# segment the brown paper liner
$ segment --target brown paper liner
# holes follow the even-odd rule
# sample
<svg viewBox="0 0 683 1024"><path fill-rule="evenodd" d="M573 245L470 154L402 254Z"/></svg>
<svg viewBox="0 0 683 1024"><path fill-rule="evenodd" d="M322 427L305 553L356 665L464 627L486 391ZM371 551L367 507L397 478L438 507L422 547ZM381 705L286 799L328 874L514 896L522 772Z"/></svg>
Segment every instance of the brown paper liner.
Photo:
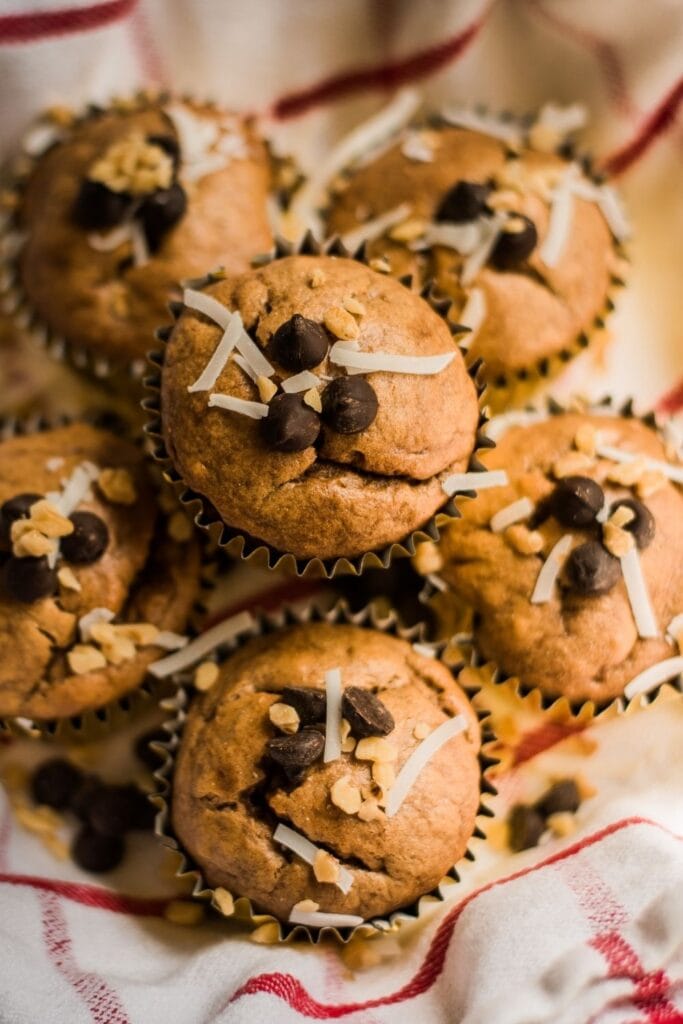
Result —
<svg viewBox="0 0 683 1024"><path fill-rule="evenodd" d="M490 660L483 657L477 648L475 632L470 630L474 613L455 593L447 599L450 589L444 580L444 590L427 577L418 599L433 610L437 620L455 622L458 629L468 630L453 635L453 629L445 628L452 641L462 650L475 670L483 670L490 674L491 682L510 691L520 700L528 698L537 702L538 707L561 718L566 717L577 723L581 723L610 709L618 713L628 712L632 707L643 707L657 699L661 692L683 692L683 675L675 684L668 680L646 693L638 694L629 700L623 695L603 701L571 701L565 697L546 694L540 688L527 685L515 675L507 674ZM660 433L660 422L653 411L638 417L634 411L634 400L628 399L618 407L608 395L604 400L586 406L586 412L596 409L607 409L619 416L639 419L643 424ZM562 414L571 410L552 398L545 401L546 410L549 416ZM527 411L537 413L540 409L531 407Z"/></svg>
<svg viewBox="0 0 683 1024"><path fill-rule="evenodd" d="M86 710L77 715L44 720L21 716L0 717L0 738L5 732L19 737L64 742L90 742L126 725L137 716L154 707L173 690L167 680L159 680L148 674L140 685L99 707ZM202 549L200 590L188 623L188 631L194 632L207 613L205 604L215 584L216 565L215 554L205 538L200 538ZM51 420L38 416L26 420L0 419L0 442L16 436L36 433L67 425L76 421L74 417L61 416ZM131 435L128 440L140 447L141 439Z"/></svg>
<svg viewBox="0 0 683 1024"><path fill-rule="evenodd" d="M200 870L185 852L173 832L170 815L170 799L175 760L191 697L180 675L175 695L161 703L171 716L163 726L169 737L165 743L155 742L150 745L163 760L163 764L154 774L158 789L150 798L158 810L154 831L164 845L176 855L178 863L175 875L196 899L209 903L213 900L213 889L207 885ZM302 610L286 607L275 613L261 614L241 636L221 645L218 651L220 662L237 650L245 640L279 630L287 626L310 622L343 623L377 630L415 642L426 643L435 649L434 657L448 665L458 681L462 664L453 665L450 660L452 649L447 642L434 643L427 640L423 624L404 628L394 612L379 616L372 604L355 613L351 613L345 601L338 601L331 610L323 610L312 604ZM456 863L434 890L422 896L412 906L399 909L385 918L375 918L355 927L339 929L327 926L319 929L279 921L274 915L256 912L247 897L235 897L234 919L255 928L265 925L271 926L273 942L305 941L317 943L328 936L344 944L354 938L368 938L398 930L403 923L414 922L427 907L444 900L441 888L460 881ZM488 726L489 711L474 706L482 726L482 742L479 754L481 788L479 806L474 830L463 860L475 860L471 839L485 840L484 822L495 815L485 800L496 791L489 778L498 759L490 753L496 743ZM477 684L463 686L471 700L478 691Z"/></svg>
<svg viewBox="0 0 683 1024"><path fill-rule="evenodd" d="M150 395L141 402L148 419L144 429L150 443L151 455L162 468L166 479L198 527L206 532L218 546L234 557L250 560L269 569L284 568L300 577L327 578L345 574L359 575L369 568L388 568L393 558L415 555L416 544L426 540L438 541L440 527L460 516L455 499L475 496L475 491L460 492L452 498L445 498L443 506L420 527L401 540L381 548L352 557L298 559L293 553L281 551L250 535L232 528L222 520L209 501L186 485L174 466L167 449L163 435L161 416L161 378L165 355L163 347L147 355L154 372L143 381ZM364 245L354 253L349 253L338 238L321 246L309 232L298 247L282 239L276 239L274 251L253 262L259 266L292 254L326 254L352 258L366 263ZM469 365L468 372L476 387L480 408L475 447L467 468L475 472L486 470L477 457L479 450L493 446L481 433L488 419L486 412L480 411L486 386L480 380L482 364L480 360ZM421 295L448 324L447 313L452 301L434 295L431 285L427 285ZM219 270L185 283L196 289L223 278ZM169 325L158 330L157 339L164 346L173 330ZM172 304L169 308L174 319L178 318L183 308L181 304ZM448 325L453 333L461 333L452 325Z"/></svg>

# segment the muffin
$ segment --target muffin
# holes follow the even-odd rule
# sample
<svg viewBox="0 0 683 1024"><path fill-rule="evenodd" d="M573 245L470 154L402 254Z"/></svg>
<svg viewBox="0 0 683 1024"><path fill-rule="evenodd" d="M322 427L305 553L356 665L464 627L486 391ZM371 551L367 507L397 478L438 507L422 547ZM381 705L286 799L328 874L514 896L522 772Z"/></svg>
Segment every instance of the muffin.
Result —
<svg viewBox="0 0 683 1024"><path fill-rule="evenodd" d="M351 558L404 540L448 505L449 482L455 473L466 472L477 442L478 396L445 320L424 300L394 280L357 261L329 256L296 254L226 279L213 278L199 291L186 290L176 324L159 335L167 340L162 360L160 394L163 443L175 477L223 520L229 537L232 530L301 560Z"/></svg>
<svg viewBox="0 0 683 1024"><path fill-rule="evenodd" d="M189 523L175 518L161 522L158 502L148 480L142 453L130 442L81 422L62 427L11 437L0 443L0 719L27 718L38 723L66 719L109 704L141 686L148 666L164 649L182 646L189 615L198 593L200 568L199 547Z"/></svg>
<svg viewBox="0 0 683 1024"><path fill-rule="evenodd" d="M557 108L550 107L532 125L452 111L403 130L389 144L344 169L331 185L323 214L324 229L354 247L365 239L370 256L384 259L395 275L413 274L421 282L431 280L454 301L452 316L471 329L468 345L469 357L482 360L493 403L502 399L495 389L524 392L519 380L536 382L555 371L584 346L609 307L616 275L624 271L618 243L628 230L611 189L597 182L571 155L558 125L568 123Z"/></svg>
<svg viewBox="0 0 683 1024"><path fill-rule="evenodd" d="M462 519L450 526L442 539L440 575L451 590L440 599L463 603L472 610L475 645L483 658L492 660L505 675L517 678L524 688L538 688L547 698L566 697L573 705L591 701L603 706L623 694L630 698L678 675L682 668L676 638L683 624L674 622L683 610L683 467L653 427L633 417L601 412L566 412L509 426L486 459L487 468L503 470L508 482L481 494L464 509Z"/></svg>
<svg viewBox="0 0 683 1024"><path fill-rule="evenodd" d="M358 626L317 622L294 625L249 640L221 665L215 684L191 704L175 762L171 814L174 833L211 888L249 899L254 911L271 913L284 922L342 927L411 905L436 886L464 853L474 832L480 794L478 718L446 665L416 650L407 640Z"/></svg>
<svg viewBox="0 0 683 1024"><path fill-rule="evenodd" d="M143 359L153 340L153 332L165 315L170 290L178 288L178 282L222 261L231 273L247 269L252 256L271 247L267 202L271 175L269 155L251 123L211 105L159 99L90 110L82 117L59 126L48 115L40 134L29 135L27 145L30 150L47 146L34 160L21 188L14 223L23 241L16 256L18 280L31 314L46 327L51 338L64 338L70 353L98 363L99 369Z"/></svg>

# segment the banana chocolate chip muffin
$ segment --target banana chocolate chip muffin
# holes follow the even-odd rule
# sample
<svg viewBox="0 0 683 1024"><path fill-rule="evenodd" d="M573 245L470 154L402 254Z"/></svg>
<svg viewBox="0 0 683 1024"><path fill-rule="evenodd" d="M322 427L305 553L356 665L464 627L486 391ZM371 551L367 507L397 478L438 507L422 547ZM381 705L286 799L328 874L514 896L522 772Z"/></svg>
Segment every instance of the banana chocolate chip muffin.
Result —
<svg viewBox="0 0 683 1024"><path fill-rule="evenodd" d="M64 125L52 123L52 135L46 134L50 120L27 138L30 149L52 143L37 157L21 191L15 222L24 239L18 255L18 274L30 309L49 330L51 336L64 338L68 346L119 364L143 359L153 339L153 331L165 315L169 294L181 280L222 262L231 271L245 270L253 256L270 248L271 234L266 206L272 170L266 149L251 123L211 105L159 99L94 110Z"/></svg>
<svg viewBox="0 0 683 1024"><path fill-rule="evenodd" d="M550 697L566 696L571 702L607 703L623 694L628 697L650 690L683 670L676 637L683 632L683 465L654 428L636 418L603 412L565 412L547 417L525 413L499 437L496 449L486 455L487 468L500 473L499 485L480 495L463 510L463 517L448 528L442 540L440 573L450 586L453 600L463 602L473 610L474 639L481 654L528 688L537 688Z"/></svg>
<svg viewBox="0 0 683 1024"><path fill-rule="evenodd" d="M187 290L175 327L160 332L167 340L161 373L161 421L167 454L183 483L209 502L228 526L299 559L351 557L403 540L447 504L449 477L467 470L474 449L479 415L476 390L446 323L424 300L394 280L351 259L294 254L238 276L212 280L201 291Z"/></svg>
<svg viewBox="0 0 683 1024"><path fill-rule="evenodd" d="M531 124L450 110L421 125L406 128L388 144L346 168L333 180L323 217L326 233L340 236L353 248L366 239L370 256L385 259L394 275L415 274L420 281L432 280L454 300L453 317L470 328L469 354L484 361L487 382L508 389L515 381L552 373L589 341L589 336L610 306L615 276L624 270L616 242L627 235L627 226L612 190L589 175L567 148L564 128L577 126L579 110L564 111L550 106Z"/></svg>
<svg viewBox="0 0 683 1024"><path fill-rule="evenodd" d="M199 589L199 547L188 521L184 529L178 518L160 521L159 505L148 481L142 453L133 445L108 432L80 423L15 437L0 442L0 719L20 717L41 721L67 718L101 707L137 688L143 682L149 663L160 657L162 649L182 646L188 618Z"/></svg>
<svg viewBox="0 0 683 1024"><path fill-rule="evenodd" d="M292 626L248 641L221 665L215 684L191 704L174 768L171 821L175 835L216 893L219 907L226 895L247 897L256 911L272 913L283 921L320 926L353 925L411 904L435 886L464 854L475 827L480 798L479 725L466 696L444 664L416 650L408 641L360 626L318 623Z"/></svg>

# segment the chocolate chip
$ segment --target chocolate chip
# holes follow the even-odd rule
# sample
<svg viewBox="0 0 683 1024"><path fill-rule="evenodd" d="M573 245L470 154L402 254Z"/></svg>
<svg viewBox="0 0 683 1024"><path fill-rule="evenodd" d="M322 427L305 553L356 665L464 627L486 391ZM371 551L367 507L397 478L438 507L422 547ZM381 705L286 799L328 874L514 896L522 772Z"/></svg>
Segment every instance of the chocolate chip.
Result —
<svg viewBox="0 0 683 1024"><path fill-rule="evenodd" d="M309 370L320 364L327 354L330 339L323 325L295 313L292 318L281 325L270 339L268 349L274 361L284 368L294 372Z"/></svg>
<svg viewBox="0 0 683 1024"><path fill-rule="evenodd" d="M69 809L84 823L88 823L90 808L95 794L104 788L105 784L94 774L83 775L80 784L71 797L69 804Z"/></svg>
<svg viewBox="0 0 683 1024"><path fill-rule="evenodd" d="M43 498L43 495L35 493L22 493L7 500L0 507L0 542L9 543L11 527L14 522L20 519L28 517L31 506Z"/></svg>
<svg viewBox="0 0 683 1024"><path fill-rule="evenodd" d="M72 856L77 865L87 871L94 873L102 873L112 870L120 864L123 858L125 850L124 840L118 836L104 836L84 826L76 836L72 848Z"/></svg>
<svg viewBox="0 0 683 1024"><path fill-rule="evenodd" d="M589 541L573 549L567 561L567 575L572 588L582 595L598 595L607 593L617 584L621 575L620 561L612 555L598 541Z"/></svg>
<svg viewBox="0 0 683 1024"><path fill-rule="evenodd" d="M633 535L638 548L642 549L647 547L654 540L655 530L655 519L649 509L641 502L636 499L624 498L613 503L610 509L610 515L620 507L629 508L634 514L634 518L622 527Z"/></svg>
<svg viewBox="0 0 683 1024"><path fill-rule="evenodd" d="M268 741L267 747L268 753L272 760L284 769L287 773L296 772L313 764L322 754L325 744L324 736L318 730L306 728L290 736L282 737L277 737Z"/></svg>
<svg viewBox="0 0 683 1024"><path fill-rule="evenodd" d="M154 810L143 793L133 785L104 785L94 792L89 807L87 818L90 828L99 834L109 836L120 836L131 830L151 827L154 817Z"/></svg>
<svg viewBox="0 0 683 1024"><path fill-rule="evenodd" d="M358 739L371 736L383 736L389 734L395 727L394 719L383 703L375 694L370 691L359 687L351 686L344 690L342 698L342 715L350 724L352 734Z"/></svg>
<svg viewBox="0 0 683 1024"><path fill-rule="evenodd" d="M36 803L47 805L56 809L63 809L69 805L74 794L81 784L83 776L80 770L70 762L62 758L52 758L42 763L35 771L31 779L31 790L32 796Z"/></svg>
<svg viewBox="0 0 683 1024"><path fill-rule="evenodd" d="M535 804L535 809L545 818L555 813L566 812L575 813L581 802L579 791L576 782L571 779L565 779L553 784L548 790Z"/></svg>
<svg viewBox="0 0 683 1024"><path fill-rule="evenodd" d="M62 556L68 561L77 564L91 564L99 559L105 551L109 541L109 533L106 524L100 517L93 513L85 511L76 511L69 517L74 526L74 531L62 539L60 548Z"/></svg>
<svg viewBox="0 0 683 1024"><path fill-rule="evenodd" d="M144 200L137 214L143 225L148 246L153 253L158 249L164 236L183 216L187 207L187 198L183 187L178 183L174 183L167 189L158 190Z"/></svg>
<svg viewBox="0 0 683 1024"><path fill-rule="evenodd" d="M294 452L303 451L315 442L320 432L320 419L316 412L304 403L300 394L280 393L270 401L268 415L261 421L263 437L270 448L284 452Z"/></svg>
<svg viewBox="0 0 683 1024"><path fill-rule="evenodd" d="M504 225L491 254L491 263L496 267L503 270L512 268L523 262L529 257L536 246L538 239L536 227L526 215L514 213Z"/></svg>
<svg viewBox="0 0 683 1024"><path fill-rule="evenodd" d="M73 208L73 216L77 224L84 229L94 231L108 229L120 224L128 213L132 201L131 196L126 193L113 191L102 183L86 179L82 183Z"/></svg>
<svg viewBox="0 0 683 1024"><path fill-rule="evenodd" d="M591 525L602 508L605 500L603 491L599 484L587 476L567 476L558 483L550 498L550 505L553 515L561 525L569 527L583 527Z"/></svg>
<svg viewBox="0 0 683 1024"><path fill-rule="evenodd" d="M161 742L166 743L169 739L169 734L164 730L160 728L155 728L144 733L136 739L134 747L134 752L137 758L144 764L153 771L157 769L160 765L162 758L150 745L153 742Z"/></svg>
<svg viewBox="0 0 683 1024"><path fill-rule="evenodd" d="M508 819L508 845L512 851L519 852L536 846L545 829L544 820L538 812L532 808L521 804L513 806Z"/></svg>
<svg viewBox="0 0 683 1024"><path fill-rule="evenodd" d="M491 191L491 186L487 184L473 183L461 179L447 192L437 209L434 220L460 223L474 220L486 211L486 202Z"/></svg>
<svg viewBox="0 0 683 1024"><path fill-rule="evenodd" d="M152 134L147 137L147 142L160 148L172 158L175 170L178 168L181 156L179 142L174 136L170 135Z"/></svg>
<svg viewBox="0 0 683 1024"><path fill-rule="evenodd" d="M32 603L40 599L54 594L57 588L57 579L56 572L50 568L46 557L24 557L20 558L10 557L4 565L4 583L5 589L10 598L25 603Z"/></svg>
<svg viewBox="0 0 683 1024"><path fill-rule="evenodd" d="M329 427L342 434L354 434L366 429L374 420L377 414L378 404L376 393L370 384L363 377L355 376L339 377L328 384L322 395L322 417Z"/></svg>
<svg viewBox="0 0 683 1024"><path fill-rule="evenodd" d="M302 726L311 725L325 721L326 713L326 696L325 691L307 687L286 687L281 691L280 698L282 702L294 708L298 714Z"/></svg>

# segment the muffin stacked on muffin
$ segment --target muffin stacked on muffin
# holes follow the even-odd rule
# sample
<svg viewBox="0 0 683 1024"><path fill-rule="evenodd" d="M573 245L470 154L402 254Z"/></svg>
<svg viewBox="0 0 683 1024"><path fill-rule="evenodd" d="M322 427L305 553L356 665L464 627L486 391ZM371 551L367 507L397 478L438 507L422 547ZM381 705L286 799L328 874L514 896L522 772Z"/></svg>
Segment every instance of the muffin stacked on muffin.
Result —
<svg viewBox="0 0 683 1024"><path fill-rule="evenodd" d="M683 609L683 467L653 428L636 419L611 414L565 412L545 418L530 413L530 422L509 426L486 459L487 467L503 474L500 486L480 495L464 509L462 519L448 527L440 550L445 564L439 573L451 587L453 598L472 608L475 643L481 654L529 688L537 688L548 697L566 696L573 704L590 700L603 705L624 694L629 698L681 673L677 642Z"/></svg>
<svg viewBox="0 0 683 1024"><path fill-rule="evenodd" d="M14 437L0 442L0 719L22 718L43 722L72 717L102 707L137 688L144 680L148 664L159 657L161 649L182 646L186 639L182 634L198 592L200 567L199 547L189 523L161 519L140 449L110 433L81 423Z"/></svg>
<svg viewBox="0 0 683 1024"><path fill-rule="evenodd" d="M350 259L294 254L238 276L210 279L201 290L186 290L174 327L160 333L167 340L161 367L161 423L168 456L179 481L215 509L228 527L299 559L352 558L406 539L448 503L449 483L454 474L467 473L475 446L479 414L476 390L446 323L425 301L394 280Z"/></svg>
<svg viewBox="0 0 683 1024"><path fill-rule="evenodd" d="M270 248L271 238L267 205L271 179L270 160L262 140L248 121L211 106L189 101L143 100L88 112L83 118L50 118L28 137L28 149L48 147L37 156L21 189L15 219L20 244L17 259L18 286L24 293L30 314L48 330L50 338L64 339L69 353L104 372L109 364L128 364L145 358L156 328L164 315L170 290L178 288L180 280L222 262L232 271L245 270L251 257Z"/></svg>
<svg viewBox="0 0 683 1024"><path fill-rule="evenodd" d="M480 795L478 719L447 667L417 650L407 641L375 630L342 624L308 623L249 640L220 666L216 683L192 703L176 760L172 801L173 832L202 873L219 906L228 898L247 897L255 910L270 912L284 922L342 927L410 905L436 885L465 852L474 830Z"/></svg>

